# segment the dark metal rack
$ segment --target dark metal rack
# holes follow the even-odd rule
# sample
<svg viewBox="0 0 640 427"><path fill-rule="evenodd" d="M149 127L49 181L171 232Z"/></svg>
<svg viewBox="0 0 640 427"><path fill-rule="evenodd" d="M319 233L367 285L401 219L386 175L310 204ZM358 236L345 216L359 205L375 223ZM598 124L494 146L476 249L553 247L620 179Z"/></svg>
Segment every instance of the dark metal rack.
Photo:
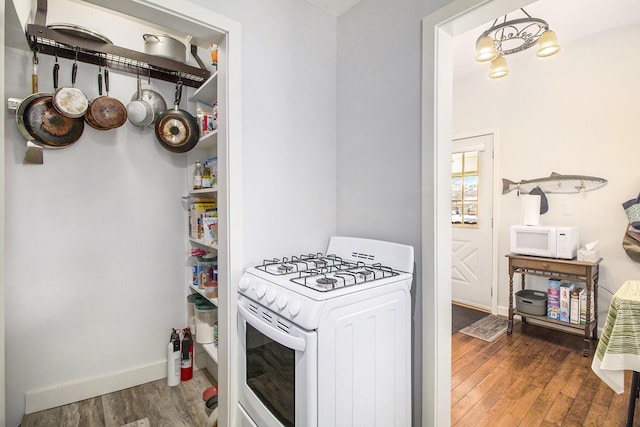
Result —
<svg viewBox="0 0 640 427"><path fill-rule="evenodd" d="M211 74L197 55L197 46L191 45L190 51L200 68L191 66L171 59L148 54L120 47L109 43L68 34L46 27L47 0L38 0L35 24L28 24L26 31L27 40L32 50L40 54L46 54L63 58L73 59L81 62L105 66L111 69L175 83L181 80L183 85L198 88L208 79Z"/></svg>

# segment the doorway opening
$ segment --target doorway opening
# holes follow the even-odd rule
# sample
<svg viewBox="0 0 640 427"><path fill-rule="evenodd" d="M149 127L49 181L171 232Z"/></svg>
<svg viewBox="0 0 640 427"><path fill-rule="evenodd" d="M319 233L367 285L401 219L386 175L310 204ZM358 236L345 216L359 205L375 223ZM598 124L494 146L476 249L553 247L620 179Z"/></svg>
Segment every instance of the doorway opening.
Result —
<svg viewBox="0 0 640 427"><path fill-rule="evenodd" d="M451 253L451 167L453 56L453 37L515 9L530 4L532 0L455 0L423 19L422 106L422 264L423 358L423 379L422 404L424 425L450 425L451 421Z"/></svg>

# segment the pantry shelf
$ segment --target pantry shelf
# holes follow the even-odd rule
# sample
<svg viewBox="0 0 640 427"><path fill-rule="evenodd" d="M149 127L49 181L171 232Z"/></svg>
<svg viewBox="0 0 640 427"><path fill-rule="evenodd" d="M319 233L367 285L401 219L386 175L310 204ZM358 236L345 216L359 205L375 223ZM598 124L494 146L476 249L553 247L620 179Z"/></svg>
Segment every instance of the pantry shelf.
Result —
<svg viewBox="0 0 640 427"><path fill-rule="evenodd" d="M213 130L204 135L200 138L196 148L206 149L210 149L217 150L217 140L218 132L217 130Z"/></svg>
<svg viewBox="0 0 640 427"><path fill-rule="evenodd" d="M197 195L208 194L217 193L218 189L218 187L216 186L212 186L214 187L199 189L190 191L189 194L192 195Z"/></svg>
<svg viewBox="0 0 640 427"><path fill-rule="evenodd" d="M203 85L198 88L188 99L193 102L198 101L203 101L208 103L212 103L212 101L217 100L217 81L218 73L214 72Z"/></svg>
<svg viewBox="0 0 640 427"><path fill-rule="evenodd" d="M210 344L201 344L201 345L203 349L211 358L217 365L218 361L218 348L212 343Z"/></svg>
<svg viewBox="0 0 640 427"><path fill-rule="evenodd" d="M216 243L209 245L210 244L205 244L203 240L199 239L189 238L190 242L197 245L207 248L218 250L218 246Z"/></svg>
<svg viewBox="0 0 640 427"><path fill-rule="evenodd" d="M218 298L208 298L205 293L204 290L198 288L198 287L188 284L187 287L191 290L200 294L217 307L218 307Z"/></svg>

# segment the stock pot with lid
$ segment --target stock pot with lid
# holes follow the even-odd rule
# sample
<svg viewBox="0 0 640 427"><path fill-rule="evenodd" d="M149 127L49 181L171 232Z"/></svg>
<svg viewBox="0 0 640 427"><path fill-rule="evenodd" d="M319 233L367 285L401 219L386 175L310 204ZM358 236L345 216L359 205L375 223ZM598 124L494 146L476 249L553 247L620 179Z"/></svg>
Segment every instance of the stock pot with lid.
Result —
<svg viewBox="0 0 640 427"><path fill-rule="evenodd" d="M186 46L174 37L164 34L147 34L142 35L145 42L145 53L170 59L184 63L186 60Z"/></svg>

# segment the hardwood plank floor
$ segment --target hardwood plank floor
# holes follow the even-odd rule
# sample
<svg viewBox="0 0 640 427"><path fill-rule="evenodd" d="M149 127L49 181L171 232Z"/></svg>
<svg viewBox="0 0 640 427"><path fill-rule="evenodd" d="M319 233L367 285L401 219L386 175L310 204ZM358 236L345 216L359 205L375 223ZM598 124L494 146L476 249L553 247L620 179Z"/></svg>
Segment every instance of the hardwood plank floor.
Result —
<svg viewBox="0 0 640 427"><path fill-rule="evenodd" d="M625 372L625 393L618 395L596 376L591 369L595 344L591 348L590 357L583 357L583 337L564 333L532 325L524 325L517 323L511 336L504 336L490 343L458 333L452 334L452 410L451 417L453 426L596 426L625 426L631 378L631 372ZM640 427L640 405L636 405L635 426Z"/></svg>
<svg viewBox="0 0 640 427"><path fill-rule="evenodd" d="M197 370L190 381L182 382L177 387L168 387L164 379L63 406L26 415L23 418L21 427L149 427L183 427L206 426L209 413L202 398L202 392L216 382L206 370Z"/></svg>

